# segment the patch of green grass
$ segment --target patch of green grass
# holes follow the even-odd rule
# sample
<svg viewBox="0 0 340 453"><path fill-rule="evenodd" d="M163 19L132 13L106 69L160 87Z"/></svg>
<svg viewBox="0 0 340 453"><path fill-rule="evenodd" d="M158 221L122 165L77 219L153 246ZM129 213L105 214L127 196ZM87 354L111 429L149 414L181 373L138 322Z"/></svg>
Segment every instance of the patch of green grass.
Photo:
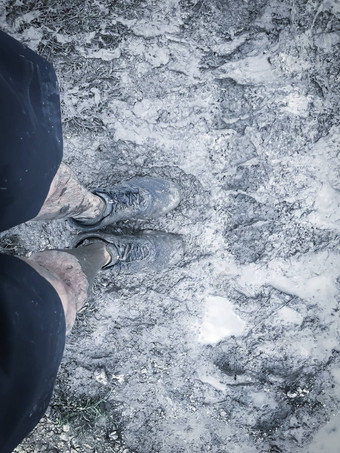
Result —
<svg viewBox="0 0 340 453"><path fill-rule="evenodd" d="M95 397L88 397L84 396L80 397L61 391L56 394L54 399L51 404L51 409L62 425L63 424L71 424L74 428L82 430L90 427L94 427L97 421L101 418L110 419L111 417L107 408L106 404L109 394L109 392L103 395L99 395Z"/></svg>

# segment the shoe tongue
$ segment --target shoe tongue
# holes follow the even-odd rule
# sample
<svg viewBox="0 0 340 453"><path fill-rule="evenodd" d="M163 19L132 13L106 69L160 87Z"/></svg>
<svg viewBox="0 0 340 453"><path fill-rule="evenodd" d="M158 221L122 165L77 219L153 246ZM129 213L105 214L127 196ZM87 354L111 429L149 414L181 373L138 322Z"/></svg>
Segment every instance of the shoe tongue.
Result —
<svg viewBox="0 0 340 453"><path fill-rule="evenodd" d="M119 257L119 261L124 262L130 262L142 260L148 255L148 249L139 244L132 241L128 243L114 244L117 251Z"/></svg>

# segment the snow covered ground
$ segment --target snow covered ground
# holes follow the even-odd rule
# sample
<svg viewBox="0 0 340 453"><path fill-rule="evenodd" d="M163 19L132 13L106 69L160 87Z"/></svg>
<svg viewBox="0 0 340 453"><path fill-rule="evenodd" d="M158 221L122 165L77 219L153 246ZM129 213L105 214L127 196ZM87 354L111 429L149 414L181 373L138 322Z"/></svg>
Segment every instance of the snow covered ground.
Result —
<svg viewBox="0 0 340 453"><path fill-rule="evenodd" d="M340 364L339 331L340 289L340 173L337 74L340 61L335 49L339 41L339 6L335 0L38 0L0 0L0 27L53 62L60 82L66 161L87 187L106 186L134 175L162 175L180 183L184 199L178 208L163 218L150 222L121 223L108 229L117 232L132 232L143 229L153 229L183 234L186 254L179 265L162 274L133 276L104 273L96 281L93 297L69 338L50 409L31 436L16 450L20 452L253 453L336 452L340 439ZM6 252L24 255L32 251L69 246L77 232L64 220L43 224L28 223L2 234L1 246Z"/></svg>

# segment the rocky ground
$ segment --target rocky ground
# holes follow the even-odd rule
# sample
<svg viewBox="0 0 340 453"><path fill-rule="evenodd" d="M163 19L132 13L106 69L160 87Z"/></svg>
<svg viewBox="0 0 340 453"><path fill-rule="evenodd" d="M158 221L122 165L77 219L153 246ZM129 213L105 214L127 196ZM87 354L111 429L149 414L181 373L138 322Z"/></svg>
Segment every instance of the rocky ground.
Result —
<svg viewBox="0 0 340 453"><path fill-rule="evenodd" d="M178 266L162 274L133 276L105 272L96 280L94 295L69 336L53 399L45 417L17 452L207 453L334 452L340 439L338 410L340 401L339 314L340 304L340 175L337 74L340 62L335 48L339 41L339 4L334 0L85 0L0 0L0 27L53 62L60 82L66 161L87 187L107 186L135 175L162 175L180 183L184 198L176 210L160 220L118 224L108 229L119 233L153 229L183 234L186 254ZM65 220L43 223L28 222L1 235L2 251L22 256L38 250L68 247L77 233Z"/></svg>

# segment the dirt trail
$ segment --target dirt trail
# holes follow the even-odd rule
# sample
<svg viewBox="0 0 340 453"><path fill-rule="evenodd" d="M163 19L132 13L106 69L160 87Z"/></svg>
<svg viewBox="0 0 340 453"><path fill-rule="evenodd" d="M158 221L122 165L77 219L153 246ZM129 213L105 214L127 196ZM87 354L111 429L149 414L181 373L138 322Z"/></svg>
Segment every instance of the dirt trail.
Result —
<svg viewBox="0 0 340 453"><path fill-rule="evenodd" d="M224 0L131 0L103 1L64 0L0 1L0 27L53 62L60 82L66 161L88 187L106 186L134 175L162 175L180 183L184 198L177 210L156 221L123 223L108 229L119 233L153 229L183 234L187 248L181 265L160 275L125 276L107 272L95 281L94 297L69 338L50 409L32 435L16 451L21 452L212 453L315 452L309 445L318 429L338 410L340 397L339 344L340 260L339 251L340 187L337 122L338 94L335 81L338 65L335 52L339 22L335 1ZM43 224L28 223L2 234L0 246L7 252L23 255L35 250L66 247L77 233L64 220Z"/></svg>

